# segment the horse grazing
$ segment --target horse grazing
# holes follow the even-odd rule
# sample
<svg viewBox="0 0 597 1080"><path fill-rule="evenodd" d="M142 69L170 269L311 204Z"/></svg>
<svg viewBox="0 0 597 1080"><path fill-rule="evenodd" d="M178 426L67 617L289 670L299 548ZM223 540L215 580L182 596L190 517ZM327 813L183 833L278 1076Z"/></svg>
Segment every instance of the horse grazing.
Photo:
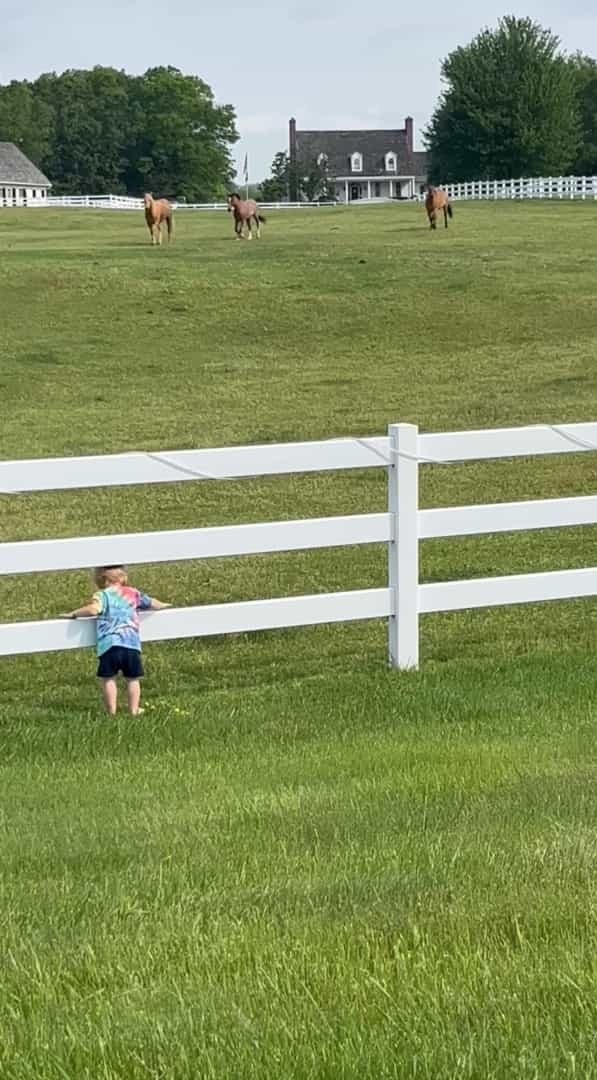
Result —
<svg viewBox="0 0 597 1080"><path fill-rule="evenodd" d="M261 238L261 230L260 225L266 221L265 217L259 213L258 206L256 202L252 200L242 200L238 193L233 193L228 196L228 211L234 213L234 221L235 233L239 239L243 239L243 228L245 224L247 225L249 241L253 238L253 222L256 226L257 238Z"/></svg>
<svg viewBox="0 0 597 1080"><path fill-rule="evenodd" d="M443 211L445 228L448 228L448 217L453 218L453 211L447 195L442 189L429 185L427 189L427 193L425 201L425 207L429 220L431 230L436 229L436 215L438 211Z"/></svg>
<svg viewBox="0 0 597 1080"><path fill-rule="evenodd" d="M162 243L162 227L165 222L167 227L168 239L169 243L173 233L173 213L171 205L166 199L154 200L150 193L146 193L144 197L144 207L145 219L149 229L153 245Z"/></svg>

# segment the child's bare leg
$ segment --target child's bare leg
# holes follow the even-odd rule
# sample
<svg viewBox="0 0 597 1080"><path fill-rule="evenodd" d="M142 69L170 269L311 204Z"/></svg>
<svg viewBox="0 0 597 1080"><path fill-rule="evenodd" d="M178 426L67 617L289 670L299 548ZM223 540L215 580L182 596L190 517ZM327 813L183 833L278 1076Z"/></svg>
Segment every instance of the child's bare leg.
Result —
<svg viewBox="0 0 597 1080"><path fill-rule="evenodd" d="M115 715L117 710L117 684L114 678L102 679L102 693L105 709L111 715Z"/></svg>
<svg viewBox="0 0 597 1080"><path fill-rule="evenodd" d="M141 685L139 679L127 680L127 699L129 710L132 715L137 715L140 710L140 705Z"/></svg>

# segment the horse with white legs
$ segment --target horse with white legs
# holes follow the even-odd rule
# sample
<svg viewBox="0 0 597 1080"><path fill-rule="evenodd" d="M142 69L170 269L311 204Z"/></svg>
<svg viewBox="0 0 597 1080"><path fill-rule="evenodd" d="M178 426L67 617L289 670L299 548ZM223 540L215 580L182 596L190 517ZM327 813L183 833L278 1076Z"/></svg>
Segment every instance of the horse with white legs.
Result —
<svg viewBox="0 0 597 1080"><path fill-rule="evenodd" d="M240 239L243 239L243 229L246 224L250 241L253 237L253 224L255 224L257 236L258 240L261 236L261 224L266 222L265 217L259 213L259 209L257 203L252 200L242 200L238 193L233 193L228 196L228 211L234 213L234 224L236 236Z"/></svg>

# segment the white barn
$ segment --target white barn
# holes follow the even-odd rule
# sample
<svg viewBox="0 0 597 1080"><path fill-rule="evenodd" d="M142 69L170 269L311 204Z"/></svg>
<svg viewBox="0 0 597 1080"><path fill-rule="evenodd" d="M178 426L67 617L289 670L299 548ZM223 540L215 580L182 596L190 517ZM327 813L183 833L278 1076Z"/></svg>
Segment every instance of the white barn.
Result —
<svg viewBox="0 0 597 1080"><path fill-rule="evenodd" d="M23 153L15 144L8 142L0 142L0 207L13 206L25 206L29 204L42 205L47 198L52 185L48 179Z"/></svg>

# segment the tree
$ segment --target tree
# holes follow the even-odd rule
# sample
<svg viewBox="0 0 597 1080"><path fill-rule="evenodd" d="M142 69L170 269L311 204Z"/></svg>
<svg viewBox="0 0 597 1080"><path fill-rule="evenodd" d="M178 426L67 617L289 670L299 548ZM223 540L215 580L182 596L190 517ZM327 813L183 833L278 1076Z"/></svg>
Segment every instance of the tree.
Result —
<svg viewBox="0 0 597 1080"><path fill-rule="evenodd" d="M261 185L261 196L264 201L274 202L288 199L292 194L309 201L333 197L333 184L327 174L326 166L315 159L311 161L300 161L293 164L288 154L283 151L276 153L272 163L270 178L263 181Z"/></svg>
<svg viewBox="0 0 597 1080"><path fill-rule="evenodd" d="M0 141L14 142L27 156L37 163L44 162L49 153L53 136L54 116L52 108L38 98L31 85L25 81L20 82L14 81L7 85L0 87Z"/></svg>
<svg viewBox="0 0 597 1080"><path fill-rule="evenodd" d="M300 181L300 191L307 201L325 200L333 197L333 184L327 173L327 165L314 158L311 162L303 162L298 166Z"/></svg>
<svg viewBox="0 0 597 1080"><path fill-rule="evenodd" d="M41 76L34 85L35 96L53 110L54 119L54 137L48 154L44 156L43 165L53 180L56 192L107 193L124 191L122 173L129 135L128 77L123 73L111 68L96 67L90 71L82 70L69 70L59 76L52 74Z"/></svg>
<svg viewBox="0 0 597 1080"><path fill-rule="evenodd" d="M559 38L529 19L507 16L500 20L495 30L484 30L469 44L453 51L441 65L446 86L425 135L430 157L430 177L437 181L454 181L554 174L564 173L574 160L579 142L579 114L575 78L570 65L559 51Z"/></svg>
<svg viewBox="0 0 597 1080"><path fill-rule="evenodd" d="M270 202L278 202L289 198L290 160L289 155L284 151L276 153L271 166L271 174L269 178L263 181L260 186L260 193L263 201Z"/></svg>
<svg viewBox="0 0 597 1080"><path fill-rule="evenodd" d="M230 149L237 138L234 111L230 105L217 106L210 87L197 77L184 75L175 68L154 68L137 78L112 68L96 67L91 70L69 70L59 75L52 73L44 74L33 83L15 82L0 88L0 139L16 142L49 176L57 193L99 193L129 191L138 195L148 190L193 201L210 200L224 196L233 174Z"/></svg>
<svg viewBox="0 0 597 1080"><path fill-rule="evenodd" d="M218 106L208 85L196 76L184 76L177 68L159 67L147 71L144 76L136 79L132 88L133 132L126 175L127 191L154 191L173 197L179 196L189 201L210 201L223 196L229 190L234 171L230 150L237 138L234 109L230 105Z"/></svg>
<svg viewBox="0 0 597 1080"><path fill-rule="evenodd" d="M597 62L591 58L578 53L570 58L569 63L574 76L581 121L581 144L573 168L576 175L592 175L597 174Z"/></svg>

